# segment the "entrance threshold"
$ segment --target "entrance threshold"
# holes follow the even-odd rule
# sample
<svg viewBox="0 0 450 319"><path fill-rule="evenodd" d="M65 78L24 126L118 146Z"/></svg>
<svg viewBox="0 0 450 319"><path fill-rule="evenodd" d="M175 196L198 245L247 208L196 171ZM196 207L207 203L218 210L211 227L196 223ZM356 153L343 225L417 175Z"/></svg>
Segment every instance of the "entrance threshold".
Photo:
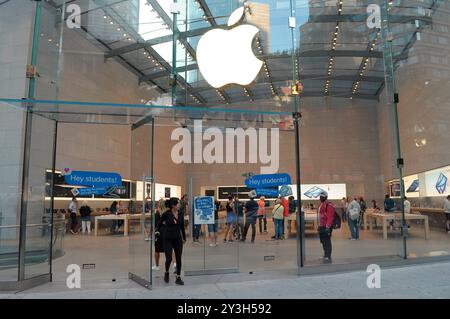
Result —
<svg viewBox="0 0 450 319"><path fill-rule="evenodd" d="M310 275L342 273L356 271L366 271L368 266L372 264L376 264L381 268L395 268L400 267L434 263L446 261L450 261L450 255L444 255L446 256L424 257L416 257L405 259L398 256L389 256L360 258L359 261L351 263L339 263L339 261L330 264L308 263L302 268L300 270L299 276Z"/></svg>
<svg viewBox="0 0 450 319"><path fill-rule="evenodd" d="M188 270L184 271L185 276L193 276L208 275L212 275L225 274L240 273L239 268L220 268L216 269L212 269L192 270Z"/></svg>

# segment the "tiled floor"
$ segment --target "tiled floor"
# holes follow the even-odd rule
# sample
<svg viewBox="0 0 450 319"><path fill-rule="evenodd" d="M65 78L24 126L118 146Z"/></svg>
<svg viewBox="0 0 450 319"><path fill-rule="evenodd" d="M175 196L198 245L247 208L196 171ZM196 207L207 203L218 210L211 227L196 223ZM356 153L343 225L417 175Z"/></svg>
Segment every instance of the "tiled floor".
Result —
<svg viewBox="0 0 450 319"><path fill-rule="evenodd" d="M64 241L65 255L53 261L53 284L66 289L67 266L71 264L95 264L95 269L82 269L82 281L88 286L127 287L130 283L127 276L129 271L149 279L149 266L150 262L148 242L143 241L139 235L132 235L128 237L101 232L99 236L79 234L75 235L67 234ZM236 268L249 280L256 277L260 273L275 272L282 276L289 276L297 273L297 248L295 234L288 239L277 241L270 240L274 229L269 222L268 234L257 234L255 244L249 243L249 235L245 243L237 242L223 243L223 235L219 235L217 247L209 247L210 241L194 244L191 240L185 245L183 255L183 270L195 270L225 268ZM350 241L347 225L344 224L341 230L333 232L333 265L328 265L331 271L334 265L349 263L376 256L398 256L402 251L402 242L399 232L390 231L388 240L383 240L381 228L373 231L361 231L359 241ZM418 256L450 254L450 235L433 229L430 240L423 239L423 230L421 225L413 225L408 242L408 248L412 257ZM315 265L321 263L322 249L316 233L312 230L308 230L305 239L306 265ZM196 276L191 278L192 282L200 284L218 280L219 276ZM163 284L162 279L163 270L153 272L154 284ZM44 265L34 265L36 273ZM165 257L161 255L161 270L164 263Z"/></svg>

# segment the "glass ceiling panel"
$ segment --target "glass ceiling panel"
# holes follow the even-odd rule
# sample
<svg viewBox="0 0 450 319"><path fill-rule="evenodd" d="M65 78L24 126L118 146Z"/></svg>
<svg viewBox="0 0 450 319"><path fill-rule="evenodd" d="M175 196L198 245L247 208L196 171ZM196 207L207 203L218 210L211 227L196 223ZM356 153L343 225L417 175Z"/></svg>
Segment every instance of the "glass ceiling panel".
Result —
<svg viewBox="0 0 450 319"><path fill-rule="evenodd" d="M139 0L139 25L138 32L144 40L148 40L172 34L172 32L168 25L165 24L163 20L158 13L150 4L147 0ZM170 9L170 1L158 1L163 9Z"/></svg>

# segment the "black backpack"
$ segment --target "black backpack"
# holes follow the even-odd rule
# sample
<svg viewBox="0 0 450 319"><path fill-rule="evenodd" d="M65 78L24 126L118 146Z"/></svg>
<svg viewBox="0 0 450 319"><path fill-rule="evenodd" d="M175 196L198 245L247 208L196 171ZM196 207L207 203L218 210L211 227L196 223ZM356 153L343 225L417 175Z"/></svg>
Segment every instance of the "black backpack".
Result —
<svg viewBox="0 0 450 319"><path fill-rule="evenodd" d="M332 227L334 229L340 229L341 227L341 216L339 215L334 207L335 206L331 206L333 207L334 215ZM327 212L328 204L328 202L326 205L325 212Z"/></svg>

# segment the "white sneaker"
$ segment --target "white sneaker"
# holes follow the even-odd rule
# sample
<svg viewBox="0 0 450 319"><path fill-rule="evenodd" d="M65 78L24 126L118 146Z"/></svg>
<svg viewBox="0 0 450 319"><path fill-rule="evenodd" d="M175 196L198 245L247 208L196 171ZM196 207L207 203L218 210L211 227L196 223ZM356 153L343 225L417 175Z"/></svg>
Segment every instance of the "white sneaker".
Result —
<svg viewBox="0 0 450 319"><path fill-rule="evenodd" d="M159 266L158 266L152 266L152 270L158 270L159 272L160 268Z"/></svg>
<svg viewBox="0 0 450 319"><path fill-rule="evenodd" d="M212 247L216 247L217 245L218 244L210 243L209 246Z"/></svg>

